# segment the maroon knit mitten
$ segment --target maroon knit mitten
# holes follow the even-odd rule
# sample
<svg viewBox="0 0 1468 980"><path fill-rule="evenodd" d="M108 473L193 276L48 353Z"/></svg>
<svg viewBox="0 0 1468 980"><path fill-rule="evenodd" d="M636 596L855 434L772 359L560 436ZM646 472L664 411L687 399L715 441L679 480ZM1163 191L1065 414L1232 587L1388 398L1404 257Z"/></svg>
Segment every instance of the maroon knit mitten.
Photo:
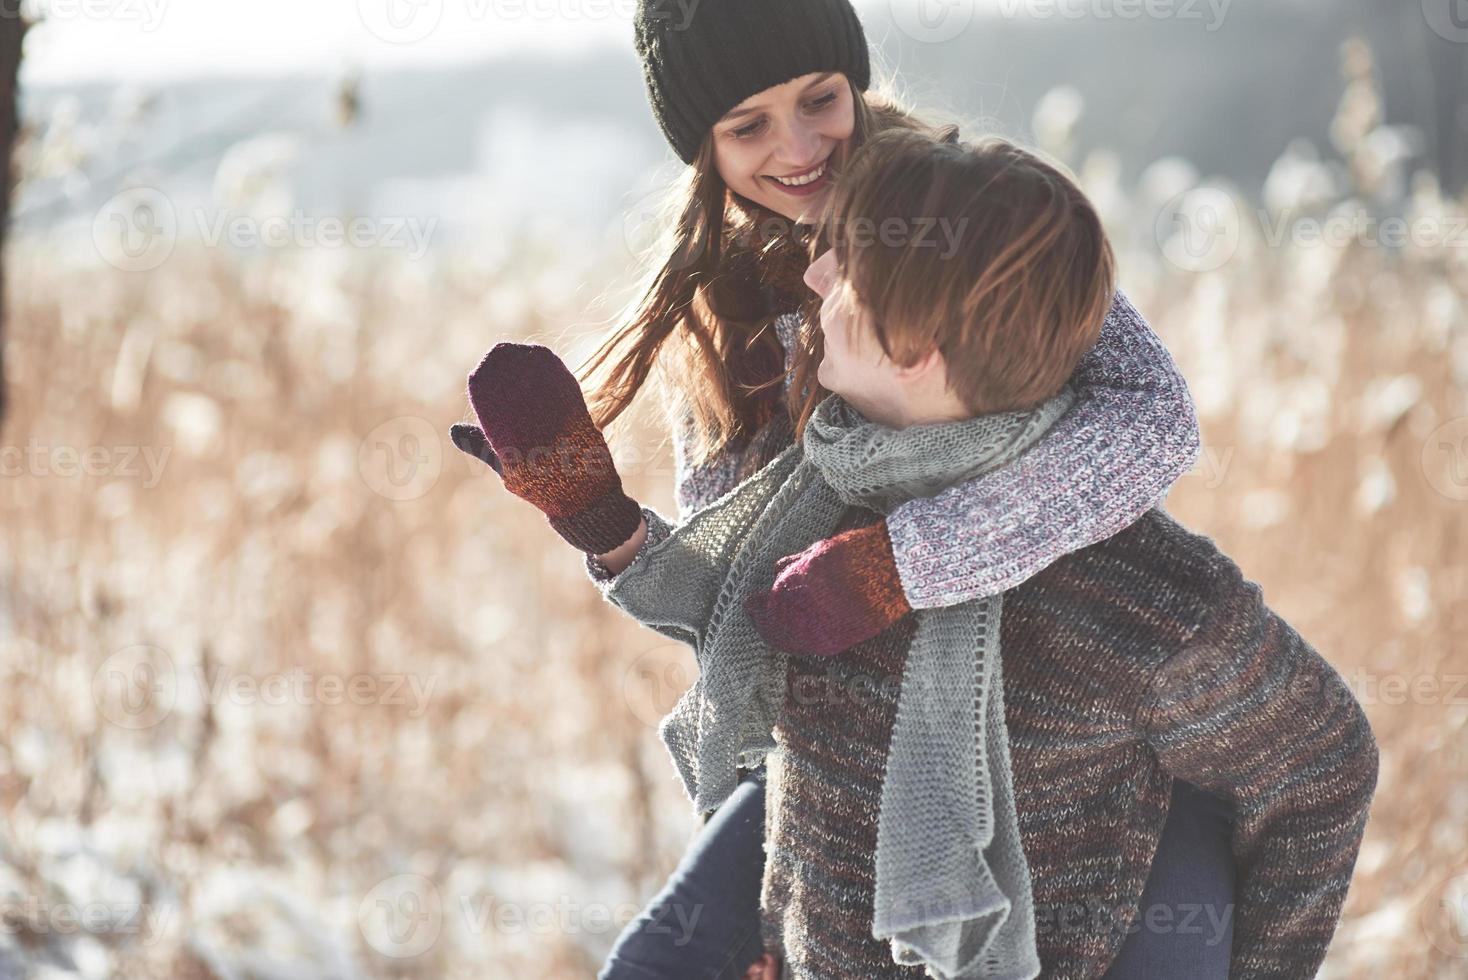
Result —
<svg viewBox="0 0 1468 980"><path fill-rule="evenodd" d="M503 469L480 426L461 423L455 423L450 430L451 440L457 448L469 455L481 460L503 477Z"/></svg>
<svg viewBox="0 0 1468 980"><path fill-rule="evenodd" d="M879 634L911 611L900 580L886 525L885 521L854 529L817 542L798 554L783 557L776 562L777 576L770 590L748 596L743 604L765 641L778 649L797 654L832 656Z"/></svg>
<svg viewBox="0 0 1468 980"><path fill-rule="evenodd" d="M630 540L642 519L639 504L626 495L605 440L592 421L577 380L556 355L547 347L503 342L492 347L468 379L468 396L481 426L454 425L450 435L458 448L490 464L501 476L507 489L544 511L553 529L580 551L604 555Z"/></svg>

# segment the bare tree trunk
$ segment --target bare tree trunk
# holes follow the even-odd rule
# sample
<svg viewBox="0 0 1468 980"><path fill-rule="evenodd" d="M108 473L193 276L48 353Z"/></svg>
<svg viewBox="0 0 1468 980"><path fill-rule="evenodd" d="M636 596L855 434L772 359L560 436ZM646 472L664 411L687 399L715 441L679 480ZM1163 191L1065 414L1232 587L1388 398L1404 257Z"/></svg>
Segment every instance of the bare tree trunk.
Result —
<svg viewBox="0 0 1468 980"><path fill-rule="evenodd" d="M11 155L18 129L17 96L18 73L21 59L23 38L28 25L21 12L21 0L0 0L0 431L3 431L6 406L6 393L4 369L5 283L3 261L6 230L8 226L12 185Z"/></svg>

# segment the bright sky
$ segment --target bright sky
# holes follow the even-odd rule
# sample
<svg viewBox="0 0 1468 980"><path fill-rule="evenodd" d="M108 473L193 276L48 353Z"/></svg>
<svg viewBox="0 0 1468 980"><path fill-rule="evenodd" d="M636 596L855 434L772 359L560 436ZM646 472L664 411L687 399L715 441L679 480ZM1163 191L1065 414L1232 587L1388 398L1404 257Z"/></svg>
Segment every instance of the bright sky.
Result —
<svg viewBox="0 0 1468 980"><path fill-rule="evenodd" d="M431 66L524 50L569 51L591 45L615 45L631 53L631 25L638 0L21 0L23 11L45 19L28 37L22 83L47 83L92 79L143 81L202 75L276 75L293 72L336 73L351 63L369 68L409 65ZM1084 17L1133 19L1156 8L1156 15L1199 20L1209 30L1219 26L1231 0L853 0L870 30L878 22L921 42L941 43L959 36L979 19L991 17L1060 20ZM665 0L669 14L686 20L703 0Z"/></svg>
<svg viewBox="0 0 1468 980"><path fill-rule="evenodd" d="M596 43L630 44L633 0L23 0L23 10L45 12L45 22L30 33L23 63L23 82L40 83L100 78L142 80L204 74L275 74L294 71L332 71L351 61L369 66L413 64L431 65L450 60L468 60L528 47L566 50Z"/></svg>
<svg viewBox="0 0 1468 980"><path fill-rule="evenodd" d="M446 61L475 60L520 49L567 51L594 44L623 46L631 57L631 24L637 0L22 0L22 10L46 18L28 37L23 67L23 85L92 79L144 81L203 75L275 75L291 72L333 73L352 63L368 68L401 65L439 65ZM869 12L882 11L902 31L920 40L941 41L960 34L976 17L1088 2L1138 5L1145 0L854 0L870 25ZM686 18L701 0L666 0L671 15ZM1172 3L1193 5L1190 0L1163 0ZM1203 0L1205 6L1232 0Z"/></svg>

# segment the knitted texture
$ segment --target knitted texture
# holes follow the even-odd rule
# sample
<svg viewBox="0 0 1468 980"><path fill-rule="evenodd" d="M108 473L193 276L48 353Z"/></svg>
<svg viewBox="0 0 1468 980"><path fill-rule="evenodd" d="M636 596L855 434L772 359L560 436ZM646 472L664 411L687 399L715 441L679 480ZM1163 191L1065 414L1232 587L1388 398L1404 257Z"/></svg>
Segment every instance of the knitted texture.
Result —
<svg viewBox="0 0 1468 980"><path fill-rule="evenodd" d="M768 757L764 869L760 906L761 936L765 949L780 956L787 978L919 979L929 976L924 968L895 963L890 943L873 937L871 925L875 911L875 857L885 764L901 681L918 617L909 615L880 635L832 658L790 656L786 687L790 692L776 725L780 750ZM842 523L843 530L881 517L877 513L854 507Z"/></svg>
<svg viewBox="0 0 1468 980"><path fill-rule="evenodd" d="M879 523L865 527L855 528L818 542L800 553L783 557L776 563L776 578L771 590L746 597L743 605L766 641L787 652L831 656L877 634L911 611L903 593L885 526Z"/></svg>
<svg viewBox="0 0 1468 980"><path fill-rule="evenodd" d="M507 489L544 511L553 529L577 549L590 553L609 553L629 540L639 527L640 508L625 492L604 438L591 419L578 382L557 356L546 347L504 342L487 352L468 380L468 396L480 423L479 431L458 425L451 433L459 448L486 461L499 472Z"/></svg>
<svg viewBox="0 0 1468 980"><path fill-rule="evenodd" d="M1129 933L1162 914L1162 928L1212 929L1223 916L1233 916L1232 980L1313 980L1325 957L1347 896L1376 785L1379 755L1372 728L1344 678L1263 601L1262 591L1208 537L1189 531L1156 507L1118 535L1060 558L1004 595L1000 639L1003 700L1021 842L1031 876L1042 976L1088 980L1103 977ZM787 696L774 728L780 750L769 757L765 876L761 908L765 948L781 953L794 978L922 978L925 971L892 965L886 948L865 932L874 908L877 816L906 653L917 616L908 616L880 635L835 658L788 657ZM1238 873L1235 904L1224 909L1142 908L1143 892L1167 816L1173 776L1228 800L1236 817L1231 845ZM673 527L649 508L651 538L665 542ZM841 530L857 524L855 508Z"/></svg>
<svg viewBox="0 0 1468 980"><path fill-rule="evenodd" d="M909 603L918 610L1005 590L1031 577L1057 556L1105 539L1123 529L1164 498L1171 486L1195 464L1201 448L1195 408L1185 382L1164 345L1124 294L1118 289L1096 345L1082 358L1070 381L1081 397L1077 405L1018 466L992 472L973 486L949 488L933 498L913 501L889 514L888 529ZM965 530L955 541L951 531L957 526Z"/></svg>
<svg viewBox="0 0 1468 980"><path fill-rule="evenodd" d="M774 748L774 722L785 698L785 657L766 645L735 604L766 586L781 554L834 532L846 510L854 505L880 511L968 476L1011 463L1069 408L1073 395L1064 391L1033 412L1005 413L895 430L868 422L835 395L818 407L802 442L688 521L619 577L608 598L644 621L681 627L693 634L700 676L659 728L698 810L719 805L735 787L737 764L755 761ZM1034 977L1039 971L1028 875L1020 846L1006 759L1001 701L997 700L999 596L919 613L908 670L903 679L880 808L871 935L891 941L894 962L925 965L937 977Z"/></svg>
<svg viewBox="0 0 1468 980"><path fill-rule="evenodd" d="M915 609L939 607L994 593L1026 580L1059 555L1096 543L1121 530L1163 499L1174 482L1193 467L1200 452L1199 428L1191 394L1169 351L1119 288L1096 343L1081 359L1069 383L1077 396L1075 406L1022 458L1021 465L990 472L929 497L914 498L887 515L886 525L907 602ZM708 504L770 461L793 440L793 426L782 412L746 445L695 464L691 460L692 419L681 412L673 417L676 505L681 516ZM801 321L793 313L776 320L777 335L792 353Z"/></svg>
<svg viewBox="0 0 1468 980"><path fill-rule="evenodd" d="M807 73L841 71L863 92L870 84L870 56L861 23L849 0L700 0L696 4L669 0L640 0L634 22L635 47L641 61L650 105L664 135L685 164L693 162L704 137L726 113L748 97Z"/></svg>
<svg viewBox="0 0 1468 980"><path fill-rule="evenodd" d="M487 464L503 478L503 467L480 426L463 423L457 423L450 427L450 439L456 447L467 454Z"/></svg>
<svg viewBox="0 0 1468 980"><path fill-rule="evenodd" d="M1024 559L1036 573L1005 593L1001 632L1002 687L1021 838L1035 893L1038 949L1045 976L1100 978L1141 914L1139 904L1166 816L1173 775L1229 799L1237 816L1233 847L1240 874L1234 921L1234 980L1311 980L1323 960L1347 893L1377 776L1377 745L1360 706L1331 666L1263 603L1261 591L1209 539L1180 527L1155 503L1198 455L1198 433L1192 401L1169 353L1119 290L1098 342L1071 378L1077 404L1023 457L1045 489L1013 484L1010 467L902 505L885 519L889 529L908 523L892 541L909 602L965 601L991 581L1019 574L1002 561L1007 545L1045 536L1059 549L1084 541L1060 559ZM841 711L818 696L788 697L776 720L779 751L770 756L763 917L766 948L783 953L794 977L924 977L919 968L893 966L887 945L869 937L875 887L874 855L882 778L913 615L878 636L833 658L788 657L787 691L836 691ZM745 446L693 465L689 416L674 416L675 494L681 520L731 490L789 447L794 432L782 413ZM1079 523L1069 527L1041 513L1030 526L1016 529L986 511L1029 507L1033 496ZM656 510L642 508L650 532L633 566L645 561L675 529ZM616 577L588 556L588 574L606 592ZM800 323L790 315L775 324L789 352ZM692 630L652 622L666 636L693 643ZM1140 507L1141 517L1107 538L1102 532Z"/></svg>

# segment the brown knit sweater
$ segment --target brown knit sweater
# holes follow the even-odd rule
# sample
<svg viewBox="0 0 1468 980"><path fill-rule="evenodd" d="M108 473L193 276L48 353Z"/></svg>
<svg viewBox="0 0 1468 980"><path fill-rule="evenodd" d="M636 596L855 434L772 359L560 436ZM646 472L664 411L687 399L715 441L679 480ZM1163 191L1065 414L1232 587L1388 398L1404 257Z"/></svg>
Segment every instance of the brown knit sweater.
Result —
<svg viewBox="0 0 1468 980"><path fill-rule="evenodd" d="M1233 916L1232 980L1312 980L1324 957L1347 892L1376 782L1378 749L1365 715L1338 672L1263 603L1261 591L1208 537L1188 531L1156 506L1117 534L1059 559L1005 594L1001 638L1005 705L1021 837L1035 888L1038 947L1046 980L1102 977L1135 920L1165 818L1174 775L1230 801L1237 817L1232 845L1240 874ZM871 937L877 814L900 677L916 620L910 614L882 634L833 658L792 657L785 706L776 730L783 750L770 758L767 790L766 867L761 909L765 944L786 957L790 977L853 980L925 977L921 968L894 965L889 948ZM689 436L675 425L680 517L700 508L767 463L793 439L788 419L778 415L743 448L694 467L684 454ZM852 507L841 529L879 521L877 513ZM651 549L668 526L646 509ZM604 585L611 573L588 557L588 572ZM1145 371L1125 375L1146 389ZM1171 910L1180 929L1186 910Z"/></svg>
<svg viewBox="0 0 1468 980"><path fill-rule="evenodd" d="M1349 886L1376 781L1377 747L1366 717L1337 672L1262 602L1261 592L1209 538L1189 531L1157 507L1114 537L1060 559L1005 596L1001 638L1005 702L1022 842L1034 882L1039 950L1045 978L1099 978L1116 955L1135 916L1165 819L1173 776L1229 799L1238 815L1232 846L1239 870L1232 973L1239 980L1314 977L1332 936ZM895 966L886 944L871 938L877 812L900 675L916 621L911 614L881 635L834 658L791 657L787 701L776 727L782 750L771 758L767 783L767 856L761 926L767 947L782 954L794 978L921 978L921 968ZM879 515L853 507L843 528L869 523ZM1178 928L1185 910L1170 910Z"/></svg>

